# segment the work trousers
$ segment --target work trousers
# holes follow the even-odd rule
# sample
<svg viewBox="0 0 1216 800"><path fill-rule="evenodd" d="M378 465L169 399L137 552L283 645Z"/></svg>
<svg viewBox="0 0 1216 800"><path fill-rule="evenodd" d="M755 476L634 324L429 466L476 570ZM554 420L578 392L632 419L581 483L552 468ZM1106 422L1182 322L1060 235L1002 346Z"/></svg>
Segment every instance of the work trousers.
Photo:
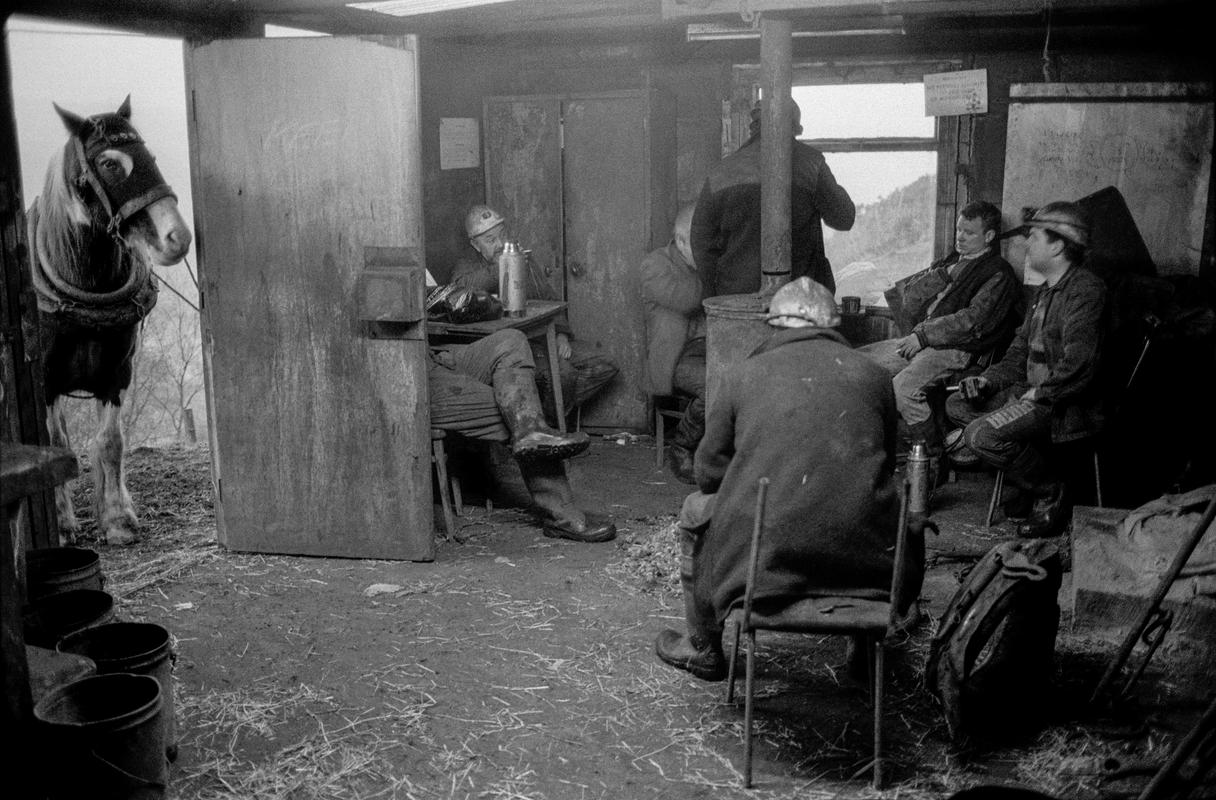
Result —
<svg viewBox="0 0 1216 800"><path fill-rule="evenodd" d="M706 364L706 341L703 337L691 340L686 343L677 360L672 377L672 384L675 391L691 398L672 438L672 444L694 453L704 433L705 424Z"/></svg>
<svg viewBox="0 0 1216 800"><path fill-rule="evenodd" d="M705 536L712 518L717 494L705 494L698 491L690 494L685 498L677 524L681 549L680 574L687 629L690 635L709 641L718 641L724 627L717 619L712 599L708 594L698 594L695 572Z"/></svg>
<svg viewBox="0 0 1216 800"><path fill-rule="evenodd" d="M559 359L559 374L562 385L563 400L565 407L563 416L567 415L575 408L581 406L601 391L619 373L619 367L608 357L593 351L574 339L571 343L572 354L569 359ZM536 366L536 380L544 414L551 425L558 425L547 353L544 348L538 348L534 355Z"/></svg>
<svg viewBox="0 0 1216 800"><path fill-rule="evenodd" d="M973 354L959 349L941 349L930 347L923 348L910 359L902 357L896 349L901 339L888 339L858 348L859 352L864 353L891 374L897 408L903 419L910 426L925 423L933 418L933 410L928 399L927 390L938 384L943 384L972 364Z"/></svg>
<svg viewBox="0 0 1216 800"><path fill-rule="evenodd" d="M975 405L964 399L960 392L952 393L946 402L946 412L951 421L964 428L964 438L967 445L983 462L1006 472L1006 478L1019 487L1040 492L1055 473L1045 455L1050 444L1051 413L1047 406L1018 398L1031 387L1023 383L1000 391L983 403Z"/></svg>
<svg viewBox="0 0 1216 800"><path fill-rule="evenodd" d="M469 344L439 346L433 349L428 375L431 426L453 431L470 438L501 442L510 441L510 433L501 416L493 387L495 374L502 370L520 370L535 371L535 364L526 337L519 330L505 329Z"/></svg>

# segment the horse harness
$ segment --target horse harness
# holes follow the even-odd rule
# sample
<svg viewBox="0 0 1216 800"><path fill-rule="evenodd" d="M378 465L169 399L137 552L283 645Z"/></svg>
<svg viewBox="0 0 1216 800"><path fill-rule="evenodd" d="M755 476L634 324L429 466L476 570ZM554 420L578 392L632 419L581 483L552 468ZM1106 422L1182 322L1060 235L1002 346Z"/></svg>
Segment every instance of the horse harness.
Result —
<svg viewBox="0 0 1216 800"><path fill-rule="evenodd" d="M122 287L110 292L86 291L65 280L43 254L35 235L38 219L37 203L31 209L27 225L30 243L35 249L33 280L40 311L56 320L94 329L125 327L142 321L156 304L158 291L151 267L144 259L134 257L119 233L121 226L133 216L162 198L176 195L163 178L143 140L126 118L117 112L88 117L88 136L82 139L80 132L71 133L71 147L80 171L76 181L78 189L91 188L107 215L107 232L114 240L114 264L128 261L128 278ZM94 166L94 160L107 149L119 149L132 159L132 170L121 181L107 183Z"/></svg>

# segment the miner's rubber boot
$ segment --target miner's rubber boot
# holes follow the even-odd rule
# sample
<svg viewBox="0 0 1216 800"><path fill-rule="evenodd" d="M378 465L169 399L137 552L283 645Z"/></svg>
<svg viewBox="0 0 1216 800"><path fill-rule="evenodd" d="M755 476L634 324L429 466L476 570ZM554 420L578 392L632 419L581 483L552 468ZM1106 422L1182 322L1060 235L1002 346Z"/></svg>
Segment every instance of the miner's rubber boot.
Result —
<svg viewBox="0 0 1216 800"><path fill-rule="evenodd" d="M584 513L576 504L562 462L556 459L520 461L521 472L538 511L544 535L553 538L561 538L582 542L606 542L615 538L616 532L614 524L605 516Z"/></svg>
<svg viewBox="0 0 1216 800"><path fill-rule="evenodd" d="M561 433L550 427L544 419L533 372L529 369L502 369L495 372L493 380L493 391L502 416L511 434L512 454L521 461L569 458L586 450L590 442L589 437L584 432Z"/></svg>

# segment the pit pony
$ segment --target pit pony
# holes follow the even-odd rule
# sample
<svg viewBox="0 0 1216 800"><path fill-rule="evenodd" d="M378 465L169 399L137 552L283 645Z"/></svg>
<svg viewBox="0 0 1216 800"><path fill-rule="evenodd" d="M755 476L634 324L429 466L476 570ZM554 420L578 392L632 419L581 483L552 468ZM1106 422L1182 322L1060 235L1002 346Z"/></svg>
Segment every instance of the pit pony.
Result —
<svg viewBox="0 0 1216 800"><path fill-rule="evenodd" d="M151 153L130 121L131 108L129 95L117 111L84 118L54 105L70 137L49 163L42 193L32 202L27 219L33 283L37 299L42 373L51 445L70 448L63 404L65 396L91 396L97 400L98 428L90 448L95 523L111 545L134 542L138 523L124 479L121 407L131 382L141 323L155 305L158 291L152 267L175 265L187 255L192 237L178 209L175 193L163 178ZM79 530L69 491L62 486L55 492L61 543L71 544Z"/></svg>

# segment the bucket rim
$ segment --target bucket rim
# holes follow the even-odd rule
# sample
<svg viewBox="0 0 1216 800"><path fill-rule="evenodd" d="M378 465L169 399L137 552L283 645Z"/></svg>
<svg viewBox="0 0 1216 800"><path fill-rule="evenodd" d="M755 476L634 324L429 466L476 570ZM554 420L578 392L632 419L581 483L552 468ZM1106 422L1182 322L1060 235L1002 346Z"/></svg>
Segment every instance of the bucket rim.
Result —
<svg viewBox="0 0 1216 800"><path fill-rule="evenodd" d="M167 628L156 623L127 621L111 621L72 632L63 636L56 642L55 649L59 652L86 656L99 663L128 663L147 658L163 650L167 651L171 644L171 635ZM94 640L100 640L127 631L140 631L153 632L159 637L163 635L163 641L145 650L130 653L117 658L103 658L75 649L71 649L71 645Z"/></svg>
<svg viewBox="0 0 1216 800"><path fill-rule="evenodd" d="M102 589L77 588L42 596L31 601L28 606L30 611L35 613L50 608L69 605L87 598L99 601L108 609L112 609L115 603L114 596Z"/></svg>
<svg viewBox="0 0 1216 800"><path fill-rule="evenodd" d="M88 556L90 561L101 559L98 551L88 548L73 546L56 546L43 548L31 548L25 551L27 563L61 555L74 555Z"/></svg>
<svg viewBox="0 0 1216 800"><path fill-rule="evenodd" d="M162 701L162 690L159 682L154 676L132 673L110 673L86 676L54 688L35 705L33 711L34 717L43 724L79 731L88 731L101 728L115 729L115 723L121 722L127 725L140 724L159 712ZM52 711L74 695L87 691L110 693L141 691L145 694L151 694L138 705L127 712L110 717L83 721L54 719Z"/></svg>

